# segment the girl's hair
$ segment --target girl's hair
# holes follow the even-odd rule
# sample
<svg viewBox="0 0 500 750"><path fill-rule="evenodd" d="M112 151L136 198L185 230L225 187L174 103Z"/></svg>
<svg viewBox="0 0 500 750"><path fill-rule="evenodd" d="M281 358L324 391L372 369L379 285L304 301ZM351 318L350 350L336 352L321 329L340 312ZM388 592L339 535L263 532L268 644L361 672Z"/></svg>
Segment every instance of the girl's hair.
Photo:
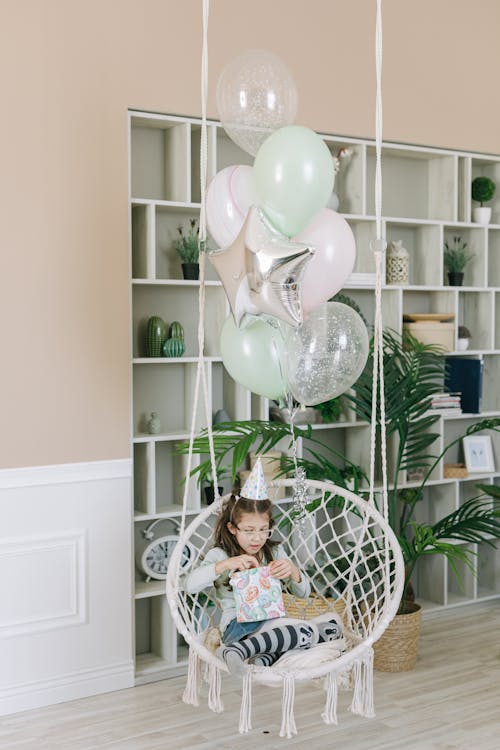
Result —
<svg viewBox="0 0 500 750"><path fill-rule="evenodd" d="M232 494L224 506L216 524L214 536L216 546L220 547L231 557L239 555L244 552L238 543L235 534L231 533L226 524L230 523L237 527L243 515L248 513L253 514L266 515L269 523L269 528L272 528L274 523L271 512L272 505L270 500L254 500L236 496ZM263 546L262 551L267 562L273 560L272 548L278 544L276 541L272 541L268 538Z"/></svg>

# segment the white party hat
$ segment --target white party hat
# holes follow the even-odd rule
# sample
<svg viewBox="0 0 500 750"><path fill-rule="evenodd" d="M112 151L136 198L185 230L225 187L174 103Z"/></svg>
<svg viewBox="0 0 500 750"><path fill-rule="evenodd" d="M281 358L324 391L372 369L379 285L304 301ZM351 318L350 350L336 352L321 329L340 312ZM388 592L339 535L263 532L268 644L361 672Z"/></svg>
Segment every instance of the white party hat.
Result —
<svg viewBox="0 0 500 750"><path fill-rule="evenodd" d="M258 458L252 470L240 492L240 496L244 498L256 500L263 500L268 499L268 491L260 458Z"/></svg>

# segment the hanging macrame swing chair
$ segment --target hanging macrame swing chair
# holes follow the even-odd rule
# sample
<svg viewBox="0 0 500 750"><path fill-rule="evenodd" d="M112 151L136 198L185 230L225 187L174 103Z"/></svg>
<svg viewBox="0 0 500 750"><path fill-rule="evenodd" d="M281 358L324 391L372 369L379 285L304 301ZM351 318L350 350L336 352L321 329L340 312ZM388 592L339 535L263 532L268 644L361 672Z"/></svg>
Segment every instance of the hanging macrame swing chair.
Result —
<svg viewBox="0 0 500 750"><path fill-rule="evenodd" d="M269 487L281 488L281 495L288 494L291 501L277 504L278 517L273 538L281 543L292 562L308 575L314 594L306 601L285 593L287 614L302 621L330 611L341 617L343 626L342 647L336 641L320 644L306 651L287 652L270 667L245 664L239 727L241 734L251 729L252 687L253 683L283 686L281 736L291 737L297 733L294 717L295 682L320 679L326 693L322 717L326 724L335 724L338 688L352 689L351 712L367 717L373 716L373 646L396 614L403 590L404 564L399 543L387 521L387 483L385 467L385 437L382 357L381 282L385 243L379 238L373 244L376 272L374 343L374 392L372 420L370 482L369 498L365 499L330 482L309 480L296 472L296 478L276 480ZM215 652L220 641L217 605L210 589L194 595L183 590L182 581L184 575L201 563L213 544L213 533L215 522L227 497L218 497L186 527L188 484L186 480L179 540L171 557L167 575L166 592L174 623L189 645L188 677L183 701L198 706L202 675L201 664L205 664L204 678L208 683L208 707L215 712L222 712L221 675L229 670ZM205 256L200 256L200 287L198 340L199 355L188 458L187 481L190 474L200 383L203 389L207 424L212 423L203 357L204 337L204 276ZM200 221L200 242L205 240L206 129L207 41L208 0L204 0L204 43L202 61L202 112L201 176L202 198ZM380 4L377 0L377 130L376 201L377 237L381 237L381 183L380 164L381 142L381 102L380 91L381 35ZM377 388L380 388L380 416L383 477L381 512L375 506L373 490ZM212 469L216 476L211 426L208 430ZM302 506L293 500L293 495L308 499Z"/></svg>

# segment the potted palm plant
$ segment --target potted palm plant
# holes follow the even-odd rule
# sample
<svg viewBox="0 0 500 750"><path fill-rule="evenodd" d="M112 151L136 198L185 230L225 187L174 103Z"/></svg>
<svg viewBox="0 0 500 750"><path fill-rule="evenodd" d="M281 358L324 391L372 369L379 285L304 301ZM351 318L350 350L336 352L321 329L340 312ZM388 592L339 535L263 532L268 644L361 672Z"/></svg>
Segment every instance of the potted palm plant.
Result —
<svg viewBox="0 0 500 750"><path fill-rule="evenodd" d="M500 500L493 486L484 486L482 494L463 503L460 508L444 516L434 523L423 523L415 521L415 509L422 499L431 476L447 453L463 436L459 436L437 454L431 451L440 434L433 429L440 416L430 411L431 396L443 390L444 361L439 347L422 343L406 332L403 336L391 331L384 331L384 371L386 402L385 409L387 438L395 447L388 507L388 520L400 543L405 563L405 582L398 617L420 616L420 607L412 601L411 580L419 560L430 555L444 555L458 577L460 564L473 568L473 557L470 549L455 542L494 544L500 537ZM301 438L307 448L307 457L297 459L298 465L304 469L309 479L327 480L362 495L368 483L367 468L358 466L341 453L317 438L310 425L302 429L286 423L255 420L215 424L213 439L217 467L231 456L233 478L251 450L261 453L269 451L285 438L291 442L292 429L296 438ZM365 370L356 384L356 390L349 397L358 418L371 422L372 355ZM464 436L485 430L500 431L500 419L484 419L469 427ZM208 438L205 432L194 440L194 453L209 454ZM421 469L421 480L406 487L406 472L416 468ZM206 458L191 472L203 478L210 469L210 460ZM291 457L281 459L281 474L293 473L295 463ZM406 660L404 669L412 668L416 659ZM183 453L188 452L185 443L177 449ZM380 403L377 413L377 426L380 427ZM400 671L391 666L389 671Z"/></svg>
<svg viewBox="0 0 500 750"><path fill-rule="evenodd" d="M444 264L448 273L448 281L450 286L462 286L464 275L464 268L473 256L467 252L468 243L464 241L461 236L454 236L450 242L445 241L444 246Z"/></svg>

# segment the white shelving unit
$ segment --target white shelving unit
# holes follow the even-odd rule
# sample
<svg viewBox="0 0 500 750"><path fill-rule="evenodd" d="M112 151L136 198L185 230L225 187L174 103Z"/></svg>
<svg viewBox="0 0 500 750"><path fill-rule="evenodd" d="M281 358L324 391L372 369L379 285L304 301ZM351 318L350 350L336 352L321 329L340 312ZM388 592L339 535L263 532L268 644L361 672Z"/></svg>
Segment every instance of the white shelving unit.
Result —
<svg viewBox="0 0 500 750"><path fill-rule="evenodd" d="M181 509L185 457L175 456L175 443L189 438L197 349L198 282L182 280L180 261L173 247L178 224L200 218L199 155L201 125L198 119L130 111L130 207L133 380L134 527L137 539L146 526L158 518L166 533L174 533ZM471 222L470 182L480 173L500 182L500 157L389 143L382 148L384 232L387 241L401 240L410 253L410 285L383 287L384 325L401 331L403 313L449 312L472 331L470 350L452 354L484 359L483 415L500 415L500 263L500 193L492 205L492 223L487 228ZM188 648L173 626L164 593L164 581L149 581L137 570L135 595L137 683L169 677L186 668ZM322 136L332 153L346 145L353 151L350 160L343 160L334 186L340 201L339 209L354 230L357 246L355 273L374 274L370 242L375 234L374 199L375 146L371 141L327 135ZM231 419L268 418L268 401L250 393L230 379L221 362L218 333L228 312L226 294L211 265L207 262L206 303L206 362L212 413L224 407ZM477 547L477 577L464 570L464 589L459 589L443 555L429 558L418 565L417 598L430 610L500 596L500 550ZM418 519L431 521L454 509L473 495L476 482L499 482L500 472L461 480L443 479L442 466L438 466L418 508ZM350 420L329 425L313 425L323 439L362 466L369 466L369 425ZM186 351L182 358L146 358L144 346L146 322L151 315L160 315L168 325L178 319L185 329ZM208 180L229 164L252 164L252 158L231 142L217 122L208 123ZM464 287L446 286L442 249L445 240L458 233L467 241L475 256L466 269ZM441 417L438 425L443 446L478 419L478 415L463 414L457 417ZM356 301L368 321L373 323L373 286L354 284L350 279L344 291ZM147 417L156 410L162 423L161 435L149 435L146 430ZM189 514L196 514L202 506L201 493L191 488L189 498ZM500 435L492 435L495 456L500 470ZM445 458L447 462L459 460L458 448ZM196 427L204 427L201 405Z"/></svg>

